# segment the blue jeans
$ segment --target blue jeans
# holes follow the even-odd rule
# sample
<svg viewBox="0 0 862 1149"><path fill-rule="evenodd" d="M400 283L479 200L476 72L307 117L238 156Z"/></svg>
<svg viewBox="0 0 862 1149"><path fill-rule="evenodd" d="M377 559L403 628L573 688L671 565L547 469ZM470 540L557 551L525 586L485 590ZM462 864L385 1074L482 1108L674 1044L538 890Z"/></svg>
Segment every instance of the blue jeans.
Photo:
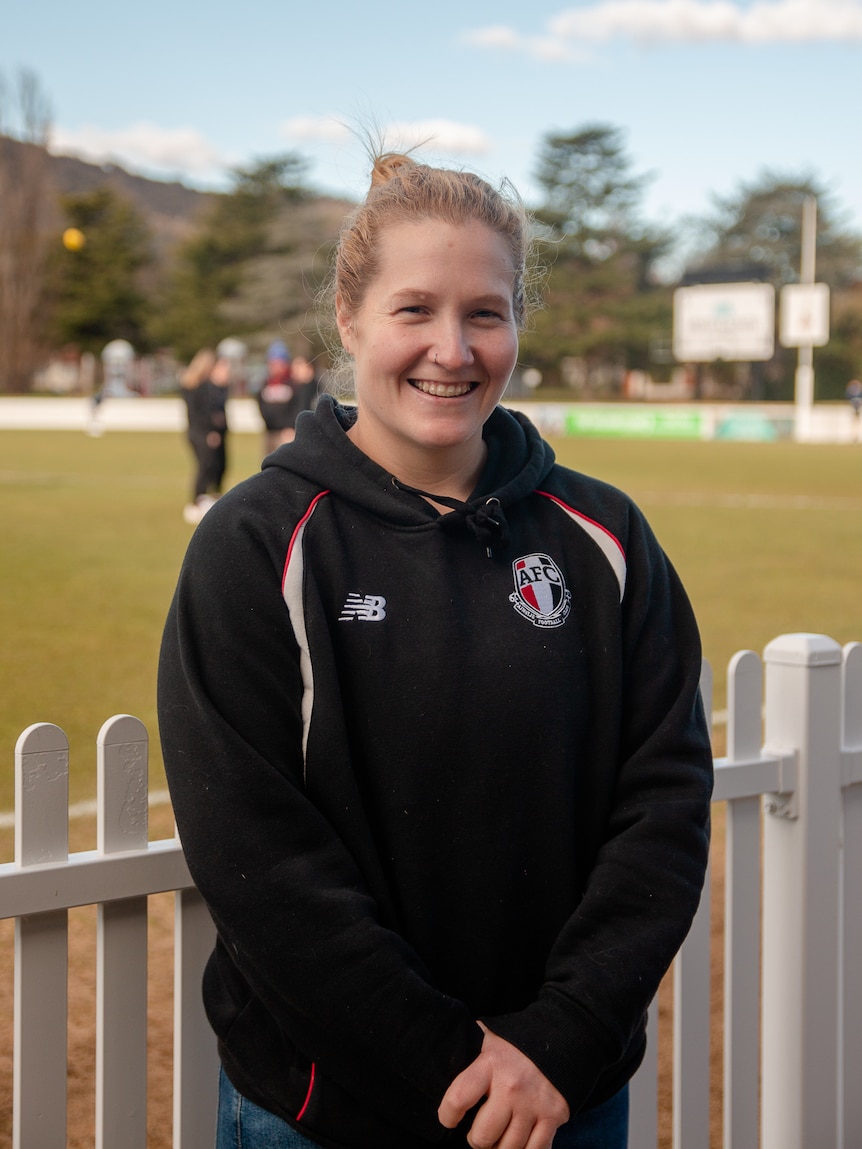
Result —
<svg viewBox="0 0 862 1149"><path fill-rule="evenodd" d="M243 1097L234 1087L222 1068L220 1074L216 1149L320 1149L317 1145L300 1134L280 1118Z"/></svg>
<svg viewBox="0 0 862 1149"><path fill-rule="evenodd" d="M318 1145L301 1135L286 1122L246 1099L238 1093L222 1070L220 1075L218 1121L216 1149L319 1149ZM626 1149L628 1138L628 1086L606 1102L577 1116L559 1129L553 1143L555 1149Z"/></svg>
<svg viewBox="0 0 862 1149"><path fill-rule="evenodd" d="M626 1149L628 1142L629 1112L629 1091L627 1085L607 1101L578 1115L558 1130L553 1143L553 1149Z"/></svg>

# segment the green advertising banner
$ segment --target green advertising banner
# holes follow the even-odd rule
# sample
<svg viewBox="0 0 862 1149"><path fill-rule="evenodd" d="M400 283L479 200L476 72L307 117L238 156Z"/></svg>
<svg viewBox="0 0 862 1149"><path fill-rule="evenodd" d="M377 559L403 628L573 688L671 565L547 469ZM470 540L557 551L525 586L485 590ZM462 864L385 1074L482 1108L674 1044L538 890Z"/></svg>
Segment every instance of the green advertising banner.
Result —
<svg viewBox="0 0 862 1149"><path fill-rule="evenodd" d="M574 405L565 410L565 433L572 436L595 437L687 439L695 440L700 439L704 436L704 419L700 411L684 410L667 410L613 406L580 408Z"/></svg>

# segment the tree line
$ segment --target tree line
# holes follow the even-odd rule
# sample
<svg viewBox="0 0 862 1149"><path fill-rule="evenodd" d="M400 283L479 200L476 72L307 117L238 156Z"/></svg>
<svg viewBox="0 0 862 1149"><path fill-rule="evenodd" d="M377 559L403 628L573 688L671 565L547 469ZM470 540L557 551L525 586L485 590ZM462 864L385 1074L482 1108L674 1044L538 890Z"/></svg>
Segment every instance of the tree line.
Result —
<svg viewBox="0 0 862 1149"><path fill-rule="evenodd" d="M158 245L146 215L111 186L53 197L45 174L50 111L35 77L23 72L15 89L0 84L0 341L0 391L27 391L39 361L63 348L97 355L109 340L126 338L141 354L167 348L180 362L227 336L241 337L258 354L274 336L286 337L297 352L326 358L325 340L318 329L315 302L347 204L314 192L305 158L290 151L232 170L229 190L214 196L190 235L178 242ZM543 137L534 163L540 202L528 205L535 220L544 303L522 339L520 363L540 370L545 388L564 386L590 397L614 397L627 371L638 370L665 379L671 370L672 295L678 282L724 282L755 279L781 286L799 280L802 202L813 195L818 201L817 280L829 284L833 298L831 340L814 358L819 398L840 397L848 380L862 371L862 240L815 174L763 171L725 198L715 197L712 212L701 218L658 224L644 218L643 203L649 177L634 170L620 127L595 122ZM762 365L713 364L710 376L733 397L791 398L795 354L779 347L772 361Z"/></svg>

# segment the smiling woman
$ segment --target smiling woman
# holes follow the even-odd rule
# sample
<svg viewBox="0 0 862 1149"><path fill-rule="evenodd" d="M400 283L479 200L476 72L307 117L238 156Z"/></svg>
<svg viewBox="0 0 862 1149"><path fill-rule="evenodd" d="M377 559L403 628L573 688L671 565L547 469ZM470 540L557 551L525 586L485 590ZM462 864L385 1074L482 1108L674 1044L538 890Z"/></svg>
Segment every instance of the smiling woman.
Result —
<svg viewBox="0 0 862 1149"><path fill-rule="evenodd" d="M561 466L529 420L498 405L515 363L526 307L527 221L520 206L471 173L435 169L399 155L376 158L370 193L342 229L331 286L337 329L352 368L356 406L341 406L329 396L297 420L295 440L268 455L262 472L219 499L193 535L163 636L158 708L166 772L188 864L217 924L218 938L203 989L222 1058L218 1149L428 1149L444 1140L453 1149L623 1149L627 1141L627 1082L644 1055L646 1010L692 919L706 868L712 757L699 695L700 643L687 596L642 515L622 492Z"/></svg>
<svg viewBox="0 0 862 1149"><path fill-rule="evenodd" d="M375 160L370 193L342 229L331 288L340 343L352 362L352 382L358 398L358 418L347 434L362 451L403 481L452 498L466 499L474 487L487 453L481 430L505 390L518 355L517 333L527 314L528 219L519 199L502 195L474 174L433 169L398 154L385 154Z"/></svg>
<svg viewBox="0 0 862 1149"><path fill-rule="evenodd" d="M404 481L464 500L472 493L487 453L481 430L502 396L516 361L518 344L512 304L515 274L510 253L497 233L483 223L451 224L437 219L391 226L381 235L378 246L378 271L357 312L349 311L343 295L338 297L338 325L344 348L353 357L359 416L348 434L359 449Z"/></svg>

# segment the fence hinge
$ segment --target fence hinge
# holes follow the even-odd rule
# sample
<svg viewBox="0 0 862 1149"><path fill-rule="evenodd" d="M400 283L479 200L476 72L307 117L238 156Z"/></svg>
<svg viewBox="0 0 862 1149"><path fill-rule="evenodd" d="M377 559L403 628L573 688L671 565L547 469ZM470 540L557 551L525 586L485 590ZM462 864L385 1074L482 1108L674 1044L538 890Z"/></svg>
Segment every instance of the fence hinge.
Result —
<svg viewBox="0 0 862 1149"><path fill-rule="evenodd" d="M796 819L798 815L797 781L798 777L798 751L785 752L769 750L768 754L776 760L778 775L778 784L775 792L763 794L763 807L766 814L789 819Z"/></svg>

